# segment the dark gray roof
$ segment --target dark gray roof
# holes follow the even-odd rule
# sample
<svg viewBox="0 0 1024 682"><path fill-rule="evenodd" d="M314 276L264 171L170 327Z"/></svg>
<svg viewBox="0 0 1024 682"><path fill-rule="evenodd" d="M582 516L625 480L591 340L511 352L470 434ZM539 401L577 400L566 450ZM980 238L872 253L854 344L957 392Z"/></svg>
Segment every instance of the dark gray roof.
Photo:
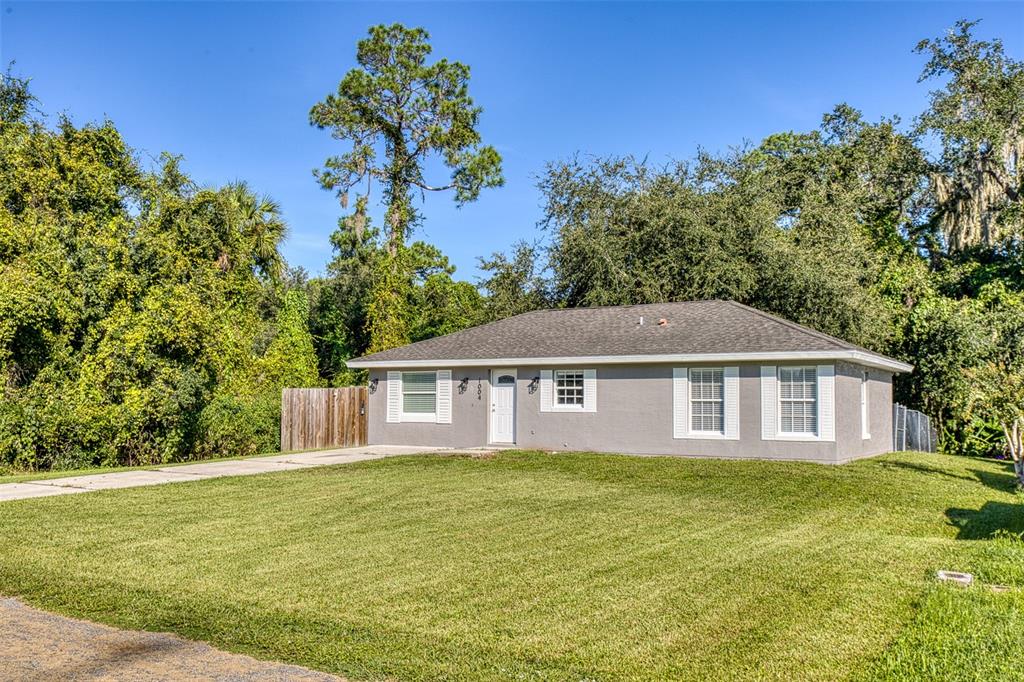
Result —
<svg viewBox="0 0 1024 682"><path fill-rule="evenodd" d="M620 306L539 310L359 358L351 364L378 364L393 362L623 356L855 351L883 357L842 340L732 301L709 300ZM662 317L668 322L664 326L657 324Z"/></svg>

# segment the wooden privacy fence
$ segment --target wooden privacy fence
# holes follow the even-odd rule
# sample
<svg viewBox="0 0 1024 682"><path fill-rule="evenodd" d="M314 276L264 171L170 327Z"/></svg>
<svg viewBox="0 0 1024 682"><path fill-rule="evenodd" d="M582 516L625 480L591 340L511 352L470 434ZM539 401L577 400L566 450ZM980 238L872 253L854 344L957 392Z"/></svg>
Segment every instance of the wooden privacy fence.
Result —
<svg viewBox="0 0 1024 682"><path fill-rule="evenodd" d="M287 451L365 445L367 441L367 388L362 386L339 388L287 388L282 390L281 433L281 451Z"/></svg>

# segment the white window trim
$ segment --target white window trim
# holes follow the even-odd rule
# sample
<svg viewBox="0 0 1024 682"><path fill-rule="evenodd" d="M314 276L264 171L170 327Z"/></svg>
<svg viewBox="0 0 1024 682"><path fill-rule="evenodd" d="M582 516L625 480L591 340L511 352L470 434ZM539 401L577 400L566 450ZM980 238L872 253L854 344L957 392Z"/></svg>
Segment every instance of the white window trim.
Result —
<svg viewBox="0 0 1024 682"><path fill-rule="evenodd" d="M776 398L777 402L777 419L776 432L779 440L807 440L816 441L821 440L820 389L818 373L818 367L813 365L788 365L777 368L777 381L778 389ZM782 403L783 405L781 375L783 370L815 370L815 397L814 401L815 421L815 432L790 432L782 429Z"/></svg>
<svg viewBox="0 0 1024 682"><path fill-rule="evenodd" d="M724 367L690 367L687 371L686 411L685 416L688 437L706 439L725 439L726 417L725 372ZM712 431L694 430L692 427L692 410L693 374L695 370L721 370L723 374L722 391L722 431Z"/></svg>
<svg viewBox="0 0 1024 682"><path fill-rule="evenodd" d="M437 420L436 411L431 413L409 413L402 411L400 414L400 423L436 423Z"/></svg>
<svg viewBox="0 0 1024 682"><path fill-rule="evenodd" d="M436 374L435 372L434 399L435 411L428 413L409 413L404 411L404 374L408 372L402 372L400 379L400 399L402 408L400 414L400 421L404 423L436 423L437 419L438 383ZM413 370L408 373L417 373Z"/></svg>
<svg viewBox="0 0 1024 682"><path fill-rule="evenodd" d="M585 385L585 370L578 368L555 368L552 373L552 411L559 412L581 412L585 411L586 403L586 393L585 386L581 386L581 390L583 394L583 402L579 404L558 404L558 376L560 372L579 372Z"/></svg>
<svg viewBox="0 0 1024 682"><path fill-rule="evenodd" d="M762 366L762 402L769 398L773 403L769 406L762 404L762 440L770 440L804 442L835 442L835 365L785 365L783 366ZM780 377L782 368L788 369L811 368L816 369L816 433L784 432L781 427L782 421Z"/></svg>
<svg viewBox="0 0 1024 682"><path fill-rule="evenodd" d="M820 436L816 434L791 432L784 432L780 431L775 439L781 441L806 441L817 442L823 440Z"/></svg>
<svg viewBox="0 0 1024 682"><path fill-rule="evenodd" d="M862 371L861 390L861 408L862 430L862 439L867 440L871 438L870 427L870 407L869 403L870 383L870 374L868 370Z"/></svg>
<svg viewBox="0 0 1024 682"><path fill-rule="evenodd" d="M739 366L700 367L678 367L673 369L673 439L722 440L739 440ZM719 369L723 371L723 431L696 431L692 429L691 408L692 397L691 386L691 371L704 369Z"/></svg>
<svg viewBox="0 0 1024 682"><path fill-rule="evenodd" d="M388 371L387 376L387 423L427 423L452 424L452 401L451 370L435 370L434 411L429 413L410 413L404 411L403 371ZM424 372L430 370L406 370L413 372Z"/></svg>
<svg viewBox="0 0 1024 682"><path fill-rule="evenodd" d="M597 393L596 370L576 367L560 367L549 370L541 370L540 412L577 413L592 413L597 411ZM557 372L583 372L583 405L563 405L557 403Z"/></svg>

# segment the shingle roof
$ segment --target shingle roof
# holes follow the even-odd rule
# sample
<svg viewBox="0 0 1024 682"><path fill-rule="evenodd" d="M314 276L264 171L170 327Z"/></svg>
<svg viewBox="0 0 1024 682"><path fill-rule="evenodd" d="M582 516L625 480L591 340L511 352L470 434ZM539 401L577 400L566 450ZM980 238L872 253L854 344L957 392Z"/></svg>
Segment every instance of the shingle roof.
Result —
<svg viewBox="0 0 1024 682"><path fill-rule="evenodd" d="M546 358L628 357L633 361L643 361L643 357L705 355L715 356L775 353L809 353L812 358L834 353L835 357L856 357L863 354L893 363L901 364L839 339L732 301L709 300L620 306L539 310L352 360L348 364L354 367L380 367L401 363L489 360L534 360ZM662 317L668 323L658 325Z"/></svg>

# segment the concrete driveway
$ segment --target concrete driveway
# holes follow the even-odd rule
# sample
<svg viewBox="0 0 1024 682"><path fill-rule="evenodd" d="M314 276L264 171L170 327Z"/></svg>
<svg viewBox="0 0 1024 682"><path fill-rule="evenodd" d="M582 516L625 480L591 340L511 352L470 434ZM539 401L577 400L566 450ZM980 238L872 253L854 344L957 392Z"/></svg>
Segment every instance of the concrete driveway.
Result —
<svg viewBox="0 0 1024 682"><path fill-rule="evenodd" d="M433 447L373 445L366 446L275 455L241 460L200 462L185 465L56 478L27 482L0 484L0 501L81 493L92 491L162 484L230 476L249 475L379 459L390 456L416 454L427 452L444 452L448 450Z"/></svg>

